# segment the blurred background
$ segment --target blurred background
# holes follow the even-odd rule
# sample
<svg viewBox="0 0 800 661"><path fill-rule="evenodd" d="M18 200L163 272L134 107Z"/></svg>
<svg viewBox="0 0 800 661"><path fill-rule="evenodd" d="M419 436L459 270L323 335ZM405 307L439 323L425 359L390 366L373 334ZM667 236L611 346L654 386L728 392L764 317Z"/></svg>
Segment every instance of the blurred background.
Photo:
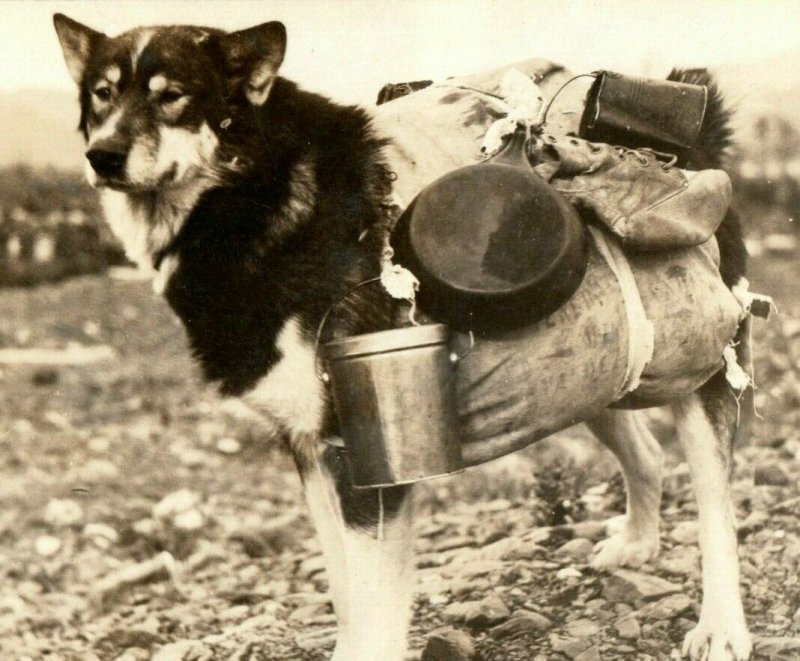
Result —
<svg viewBox="0 0 800 661"><path fill-rule="evenodd" d="M736 202L746 226L752 290L774 296L780 313L756 325L758 427L752 441L739 451L735 496L743 526L747 610L760 636L791 640L800 633L799 571L800 371L800 2L793 0L616 1L356 1L267 2L1 2L0 7L0 564L0 657L12 659L144 659L182 639L196 645L162 658L322 659L332 643L332 622L319 555L290 463L265 442L273 433L209 392L197 378L180 325L124 256L102 220L94 193L84 182L76 92L66 71L50 19L57 10L110 35L141 24L184 22L236 29L279 18L288 26L289 47L283 73L306 87L345 102L372 105L383 84L472 73L529 57L551 58L577 73L606 68L629 74L663 78L674 65L711 67L735 113L736 143L731 162ZM544 658L566 658L551 637L580 638L577 630L556 628L586 613L602 588L579 554L538 558L535 550L466 581L457 595L437 577L453 558L501 543L556 550L569 539L599 539L604 531L579 526L622 511L625 499L612 459L580 430L570 430L556 439L463 475L422 485L419 549L428 579L417 605L414 645L418 659L425 633L441 623L443 606L497 589L510 609L538 613L551 623L512 640L471 629L485 660L528 659L531 644L547 650ZM668 565L653 565L647 570L680 584L698 604L697 556L690 521L694 514L686 467L672 450L669 419L654 413L653 424L671 452L664 508ZM642 615L637 647L647 658L666 659L695 616L685 608L659 620ZM605 658L634 658L610 620L588 635ZM532 526L543 526L552 533L525 538ZM603 624L602 604L586 617Z"/></svg>

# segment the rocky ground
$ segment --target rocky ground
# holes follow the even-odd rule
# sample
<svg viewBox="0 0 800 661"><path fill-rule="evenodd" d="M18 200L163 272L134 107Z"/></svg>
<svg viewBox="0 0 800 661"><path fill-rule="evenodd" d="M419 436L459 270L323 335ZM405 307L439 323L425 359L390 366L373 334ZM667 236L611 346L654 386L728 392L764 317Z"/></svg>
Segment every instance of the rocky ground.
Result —
<svg viewBox="0 0 800 661"><path fill-rule="evenodd" d="M290 462L263 440L270 431L232 416L201 386L187 357L181 330L144 283L91 277L29 292L0 292L0 348L110 346L117 358L85 366L5 365L0 380L0 659L201 661L209 659L295 661L325 660L333 644L334 624L319 552ZM686 468L674 451L667 419L653 418L671 456L663 508L662 551L658 559L638 570L601 574L587 565L594 543L606 535L605 519L623 512L624 498L613 460L580 429L457 477L424 484L420 490L417 542L419 577L410 659L502 661L560 659L672 659L697 618L700 596L695 508ZM800 379L800 306L795 302L799 259L772 255L758 260L753 280L778 298L781 314L757 327L759 426L752 442L738 451L734 487L739 518L745 604L759 659L800 659Z"/></svg>

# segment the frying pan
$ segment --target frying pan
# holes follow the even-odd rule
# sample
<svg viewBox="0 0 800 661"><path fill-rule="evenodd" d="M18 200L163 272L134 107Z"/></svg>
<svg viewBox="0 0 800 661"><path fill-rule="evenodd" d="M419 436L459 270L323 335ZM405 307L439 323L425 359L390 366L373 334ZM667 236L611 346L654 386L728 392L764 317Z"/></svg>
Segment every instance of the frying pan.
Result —
<svg viewBox="0 0 800 661"><path fill-rule="evenodd" d="M458 330L484 333L508 330L540 320L561 306L576 291L586 269L587 245L585 227L574 208L533 171L525 154L526 138L524 131L517 131L500 152L485 162L460 168L442 177L422 190L401 216L394 231L392 242L399 262L415 273L420 282L419 303L423 310Z"/></svg>

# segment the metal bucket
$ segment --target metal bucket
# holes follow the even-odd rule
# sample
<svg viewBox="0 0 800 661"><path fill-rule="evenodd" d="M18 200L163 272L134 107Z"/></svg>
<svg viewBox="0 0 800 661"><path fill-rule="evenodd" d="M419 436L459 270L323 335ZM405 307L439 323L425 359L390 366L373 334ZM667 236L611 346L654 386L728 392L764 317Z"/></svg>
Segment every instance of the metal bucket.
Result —
<svg viewBox="0 0 800 661"><path fill-rule="evenodd" d="M443 324L428 324L355 336L329 342L321 348L325 360L354 485L358 487L376 487L398 485L450 474L463 470L456 390L455 358L451 356L449 345L449 329Z"/></svg>

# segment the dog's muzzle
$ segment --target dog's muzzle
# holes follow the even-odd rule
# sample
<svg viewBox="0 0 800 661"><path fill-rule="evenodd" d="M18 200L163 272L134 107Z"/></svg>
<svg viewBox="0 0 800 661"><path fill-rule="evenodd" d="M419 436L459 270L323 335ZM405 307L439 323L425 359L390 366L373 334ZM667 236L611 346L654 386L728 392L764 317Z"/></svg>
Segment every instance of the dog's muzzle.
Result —
<svg viewBox="0 0 800 661"><path fill-rule="evenodd" d="M127 153L120 151L114 151L106 149L91 149L86 152L86 157L95 172L102 177L113 179L119 178L125 168L125 161Z"/></svg>
<svg viewBox="0 0 800 661"><path fill-rule="evenodd" d="M127 150L110 147L102 147L98 146L90 149L86 152L86 157L94 171L101 177L109 179L119 179L123 173L127 156Z"/></svg>

